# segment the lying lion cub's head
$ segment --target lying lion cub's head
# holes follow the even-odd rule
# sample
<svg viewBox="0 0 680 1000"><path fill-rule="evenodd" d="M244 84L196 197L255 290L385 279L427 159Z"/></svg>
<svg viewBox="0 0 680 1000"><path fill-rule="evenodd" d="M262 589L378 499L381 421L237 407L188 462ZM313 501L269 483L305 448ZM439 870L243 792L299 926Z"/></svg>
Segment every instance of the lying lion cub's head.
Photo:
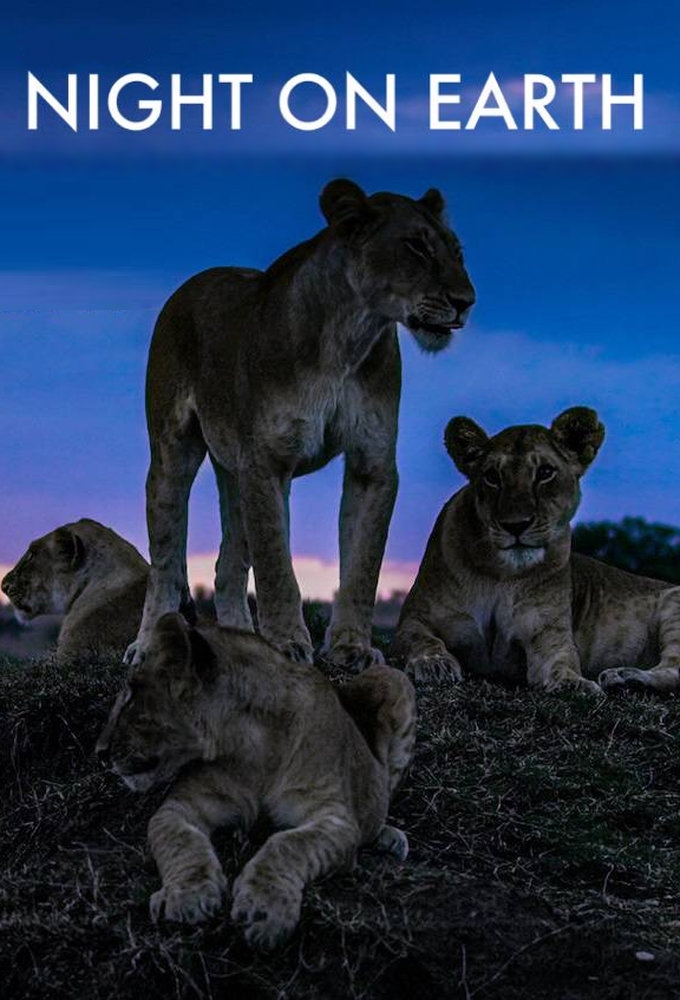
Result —
<svg viewBox="0 0 680 1000"><path fill-rule="evenodd" d="M428 351L438 351L449 343L452 330L462 327L475 300L475 292L464 266L461 245L457 237L446 224L444 199L438 190L430 189L418 200L390 193L378 193L369 197L352 181L339 179L329 183L321 193L320 206L332 232L340 241L347 253L348 280L365 302L368 309L403 324L413 333L421 347Z"/></svg>
<svg viewBox="0 0 680 1000"><path fill-rule="evenodd" d="M487 538L507 569L519 571L542 561L550 544L564 535L580 501L580 478L595 457L604 437L604 428L594 410L584 407L573 407L560 414L548 429L539 425L512 426L490 438L474 421L466 417L452 418L445 431L445 444L456 466L469 480L474 503L474 510Z"/></svg>
<svg viewBox="0 0 680 1000"><path fill-rule="evenodd" d="M207 759L210 753L209 738L202 723L202 703L209 695L218 673L215 656L209 644L197 630L187 625L181 615L172 613L161 617L155 626L146 659L134 672L118 696L96 746L98 756L110 760L114 770L133 791L145 791L174 777L182 766L192 760Z"/></svg>

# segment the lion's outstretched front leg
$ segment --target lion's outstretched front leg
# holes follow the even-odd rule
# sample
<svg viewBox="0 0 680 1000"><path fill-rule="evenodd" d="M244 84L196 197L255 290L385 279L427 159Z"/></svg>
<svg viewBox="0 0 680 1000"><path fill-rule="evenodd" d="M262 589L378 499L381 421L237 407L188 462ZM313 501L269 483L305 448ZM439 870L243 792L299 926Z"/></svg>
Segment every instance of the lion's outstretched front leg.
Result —
<svg viewBox="0 0 680 1000"><path fill-rule="evenodd" d="M227 791L211 799L201 794L193 803L190 796L168 798L150 820L148 832L150 846L162 879L162 888L152 895L150 902L150 914L153 921L166 920L193 924L207 920L221 909L228 884L210 840L211 832L218 826L234 825L238 821L249 824L256 813L256 808L246 797L235 790L231 796Z"/></svg>
<svg viewBox="0 0 680 1000"><path fill-rule="evenodd" d="M304 887L320 875L352 864L360 839L359 829L352 819L336 811L311 816L299 827L274 834L244 868L233 887L232 919L242 925L245 939L254 946L269 949L286 940L293 932L299 920Z"/></svg>

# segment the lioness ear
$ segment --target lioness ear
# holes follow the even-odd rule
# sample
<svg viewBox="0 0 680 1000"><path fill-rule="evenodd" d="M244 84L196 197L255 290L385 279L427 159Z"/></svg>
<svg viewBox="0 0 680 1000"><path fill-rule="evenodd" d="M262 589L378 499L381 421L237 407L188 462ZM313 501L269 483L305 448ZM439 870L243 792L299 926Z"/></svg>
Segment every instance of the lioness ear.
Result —
<svg viewBox="0 0 680 1000"><path fill-rule="evenodd" d="M330 227L344 240L351 239L359 229L374 217L375 212L366 195L360 187L352 181L344 179L337 179L327 183L320 196L320 208Z"/></svg>
<svg viewBox="0 0 680 1000"><path fill-rule="evenodd" d="M423 205L435 218L442 219L446 209L446 205L445 200L441 192L435 188L429 188L419 200L419 204Z"/></svg>
<svg viewBox="0 0 680 1000"><path fill-rule="evenodd" d="M556 417L551 426L550 430L557 443L576 461L580 476L585 471L594 459L605 436L605 430L603 424L599 420L595 410L585 407L572 407Z"/></svg>
<svg viewBox="0 0 680 1000"><path fill-rule="evenodd" d="M460 416L451 419L446 427L444 437L446 449L461 473L469 478L474 471L475 467L483 455L490 438L481 427L469 418Z"/></svg>
<svg viewBox="0 0 680 1000"><path fill-rule="evenodd" d="M57 557L72 570L79 568L84 563L86 551L84 543L80 536L69 528L61 527L55 533L55 544Z"/></svg>

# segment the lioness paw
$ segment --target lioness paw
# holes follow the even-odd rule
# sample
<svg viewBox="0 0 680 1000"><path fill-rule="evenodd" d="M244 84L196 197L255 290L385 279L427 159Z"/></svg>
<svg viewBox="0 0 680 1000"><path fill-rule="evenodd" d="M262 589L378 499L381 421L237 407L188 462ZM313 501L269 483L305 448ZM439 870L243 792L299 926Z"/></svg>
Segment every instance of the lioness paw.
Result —
<svg viewBox="0 0 680 1000"><path fill-rule="evenodd" d="M123 656L123 663L128 666L136 666L141 665L145 658L145 653L138 642L136 640L127 647Z"/></svg>
<svg viewBox="0 0 680 1000"><path fill-rule="evenodd" d="M329 665L333 668L356 674L360 673L372 666L384 664L384 657L378 649L361 644L348 642L335 644L326 652L326 659Z"/></svg>
<svg viewBox="0 0 680 1000"><path fill-rule="evenodd" d="M249 878L246 874L235 881L231 919L242 926L243 934L248 944L259 949L270 950L283 943L290 937L299 922L301 906L301 893L291 888L271 882L257 886L255 878Z"/></svg>
<svg viewBox="0 0 680 1000"><path fill-rule="evenodd" d="M157 923L161 920L192 924L203 922L218 913L221 908L226 888L226 878L220 873L213 878L188 886L164 886L150 897L150 915L153 922Z"/></svg>
<svg viewBox="0 0 680 1000"><path fill-rule="evenodd" d="M454 657L442 652L433 654L425 654L408 659L405 670L415 683L460 683L463 679L461 666Z"/></svg>
<svg viewBox="0 0 680 1000"><path fill-rule="evenodd" d="M311 663L313 660L313 651L311 643L303 640L296 639L292 639L287 642L276 644L276 648L288 659L294 662L304 662Z"/></svg>

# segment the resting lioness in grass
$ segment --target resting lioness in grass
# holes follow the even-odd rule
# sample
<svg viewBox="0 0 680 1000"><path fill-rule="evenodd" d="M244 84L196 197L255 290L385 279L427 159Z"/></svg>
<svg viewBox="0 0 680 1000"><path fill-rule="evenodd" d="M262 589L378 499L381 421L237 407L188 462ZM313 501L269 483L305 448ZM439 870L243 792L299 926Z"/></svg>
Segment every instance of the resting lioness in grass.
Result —
<svg viewBox="0 0 680 1000"><path fill-rule="evenodd" d="M2 589L14 606L19 620L28 621L40 615L64 615L57 646L57 662L63 662L107 651L122 653L135 634L141 619L149 568L148 564L135 548L112 530L93 520L82 519L76 522L64 525L33 541L17 564L2 580Z"/></svg>
<svg viewBox="0 0 680 1000"><path fill-rule="evenodd" d="M405 602L392 651L416 680L460 680L464 669L473 674L497 674L519 678L525 673L529 684L551 690L566 684L594 690L625 685L640 685L658 690L673 690L680 686L680 587L634 575L571 552L570 523L580 501L580 478L595 457L605 433L594 410L576 406L556 417L550 428L534 425L510 427L491 438L473 421L462 416L450 420L445 432L445 445L455 464L470 481L443 508L433 530L416 580Z"/></svg>
<svg viewBox="0 0 680 1000"><path fill-rule="evenodd" d="M175 778L168 797L149 822L149 840L163 883L151 899L151 918L196 923L220 910L227 882L209 838L216 826L250 827L262 811L282 830L269 838L233 883L232 919L243 924L247 941L267 948L286 938L298 923L304 886L317 876L352 864L358 847L375 842L403 859L408 847L404 833L385 825L390 796L412 756L415 733L415 704L412 684L400 671L376 664L338 690L312 665L292 662L254 634L216 627L192 628L178 614L168 613L155 624L144 664L135 670L116 702L96 747L130 788L141 792Z"/></svg>

